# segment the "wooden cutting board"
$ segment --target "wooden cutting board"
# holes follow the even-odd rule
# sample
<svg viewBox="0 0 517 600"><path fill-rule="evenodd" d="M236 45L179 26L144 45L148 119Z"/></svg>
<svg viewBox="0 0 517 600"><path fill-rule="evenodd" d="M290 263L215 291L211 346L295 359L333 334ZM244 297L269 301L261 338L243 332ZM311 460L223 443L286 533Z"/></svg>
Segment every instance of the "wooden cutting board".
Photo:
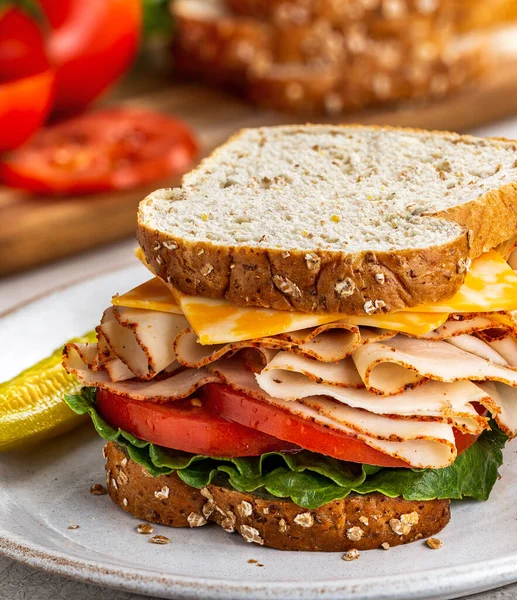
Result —
<svg viewBox="0 0 517 600"><path fill-rule="evenodd" d="M16 272L135 234L137 203L153 189L178 185L180 178L172 178L135 191L83 197L50 198L30 196L17 191L0 188L0 276ZM300 122L287 115L258 110L225 93L201 85L189 84L172 84L141 74L130 77L108 101L148 107L176 115L190 123L198 134L204 155L224 141L234 132L242 127ZM462 131L517 113L517 60L501 66L483 81L453 97L427 104L413 104L395 108L357 113L342 117L338 121Z"/></svg>

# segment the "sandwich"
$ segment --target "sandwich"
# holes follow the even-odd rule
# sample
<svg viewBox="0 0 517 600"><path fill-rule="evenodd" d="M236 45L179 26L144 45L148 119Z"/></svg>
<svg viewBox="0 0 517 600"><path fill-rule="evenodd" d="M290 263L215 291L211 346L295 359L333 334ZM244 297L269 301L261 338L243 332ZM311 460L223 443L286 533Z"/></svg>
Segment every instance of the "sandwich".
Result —
<svg viewBox="0 0 517 600"><path fill-rule="evenodd" d="M517 434L517 185L517 142L444 133L390 128L306 125L251 129L240 132L184 177L181 187L156 191L139 204L137 256L150 271L150 281L114 297L97 328L97 343L70 343L64 348L63 366L83 383L82 393L65 400L76 413L89 415L98 433L104 438L108 492L115 503L139 519L177 527L199 527L213 522L250 542L286 550L355 552L366 549L395 546L436 535L449 522L451 501L469 498L486 502L498 478L504 444Z"/></svg>

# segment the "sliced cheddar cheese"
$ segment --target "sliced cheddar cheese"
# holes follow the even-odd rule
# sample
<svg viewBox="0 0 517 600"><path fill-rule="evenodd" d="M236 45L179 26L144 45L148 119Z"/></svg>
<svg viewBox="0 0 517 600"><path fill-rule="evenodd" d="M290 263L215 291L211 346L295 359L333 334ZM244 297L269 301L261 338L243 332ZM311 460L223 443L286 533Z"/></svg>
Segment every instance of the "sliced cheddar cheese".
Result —
<svg viewBox="0 0 517 600"><path fill-rule="evenodd" d="M452 299L446 301L419 307L407 310L414 312L461 313L492 312L514 310L517 306L517 274L497 251L491 250L474 260L462 286Z"/></svg>
<svg viewBox="0 0 517 600"><path fill-rule="evenodd" d="M184 314L198 337L201 344L207 345L234 342L272 336L340 321L351 324L392 330L417 335L423 335L437 328L447 320L448 315L441 313L434 314L416 313L397 313L348 317L338 314L308 314L238 306L224 300L185 295L156 277L126 293L111 299L114 305L180 314Z"/></svg>
<svg viewBox="0 0 517 600"><path fill-rule="evenodd" d="M175 296L191 326L197 334L201 344L215 344L261 338L318 326L339 321L351 324L387 329L418 335L424 334L437 328L447 320L448 315L441 313L434 315L415 313L398 313L356 317L349 317L339 314L309 314L238 306L223 300L186 296L174 291Z"/></svg>
<svg viewBox="0 0 517 600"><path fill-rule="evenodd" d="M156 277L121 295L117 295L112 298L112 304L116 306L144 309L177 314L182 314L182 310L175 301L170 291L164 282Z"/></svg>
<svg viewBox="0 0 517 600"><path fill-rule="evenodd" d="M341 316L337 314L309 314L239 306L224 300L182 295L177 289L173 293L191 326L197 335L201 344L207 345L254 339L310 328L340 320Z"/></svg>
<svg viewBox="0 0 517 600"><path fill-rule="evenodd" d="M386 329L417 336L425 335L430 332L438 328L446 322L449 316L448 313L405 312L404 312L384 314L347 317L343 320L351 324L362 326Z"/></svg>

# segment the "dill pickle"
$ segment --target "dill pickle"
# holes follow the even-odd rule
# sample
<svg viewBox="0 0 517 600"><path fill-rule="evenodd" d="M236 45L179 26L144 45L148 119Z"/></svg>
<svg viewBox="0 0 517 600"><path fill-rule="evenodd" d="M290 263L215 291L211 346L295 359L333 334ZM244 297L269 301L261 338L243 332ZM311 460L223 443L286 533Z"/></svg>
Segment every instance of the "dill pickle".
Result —
<svg viewBox="0 0 517 600"><path fill-rule="evenodd" d="M27 369L9 381L0 384L0 451L7 451L19 449L53 437L70 430L82 422L83 417L76 415L63 401L64 395L78 392L82 385L75 376L67 374L61 363L62 355L62 346L48 357ZM91 332L73 340L79 342L95 342L95 332Z"/></svg>

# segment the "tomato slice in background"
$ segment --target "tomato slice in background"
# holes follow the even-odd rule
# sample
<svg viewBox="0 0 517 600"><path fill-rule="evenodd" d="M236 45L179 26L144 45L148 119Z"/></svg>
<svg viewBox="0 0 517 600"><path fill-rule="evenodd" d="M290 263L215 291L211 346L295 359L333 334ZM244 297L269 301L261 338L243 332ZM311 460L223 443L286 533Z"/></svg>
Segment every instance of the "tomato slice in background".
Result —
<svg viewBox="0 0 517 600"><path fill-rule="evenodd" d="M410 467L406 462L389 456L375 449L358 439L330 429L301 417L294 415L267 403L253 398L222 384L213 383L203 387L200 394L205 406L218 414L250 428L255 429L300 446L308 450L346 461L386 467ZM458 453L462 452L476 441L478 436L464 434L455 431Z"/></svg>
<svg viewBox="0 0 517 600"><path fill-rule="evenodd" d="M54 85L54 76L45 53L45 43L40 29L28 14L16 8L8 8L0 11L0 152L14 149L23 143L43 125L51 109Z"/></svg>
<svg viewBox="0 0 517 600"><path fill-rule="evenodd" d="M138 49L142 24L142 0L38 0L50 26L47 44L47 50L50 61L56 70L56 87L55 112L69 114L79 112L95 99L129 67Z"/></svg>
<svg viewBox="0 0 517 600"><path fill-rule="evenodd" d="M54 76L50 70L32 76L5 83L0 84L0 152L15 149L32 136L44 123L52 104Z"/></svg>
<svg viewBox="0 0 517 600"><path fill-rule="evenodd" d="M215 457L230 457L259 456L264 453L274 451L288 451L296 449L293 445L276 439L266 434L227 420L202 406L194 406L190 400L171 403L166 405L132 400L102 389L97 389L96 404L99 414L112 426L121 428L137 437L164 447L196 454L202 454Z"/></svg>
<svg viewBox="0 0 517 600"><path fill-rule="evenodd" d="M169 175L182 173L188 170L198 152L197 145L189 128L179 120L151 111L130 108L120 109L114 108L91 113L59 123L41 130L32 140L0 162L0 180L8 186L21 188L35 193L60 195L93 193L102 191L131 189Z"/></svg>

